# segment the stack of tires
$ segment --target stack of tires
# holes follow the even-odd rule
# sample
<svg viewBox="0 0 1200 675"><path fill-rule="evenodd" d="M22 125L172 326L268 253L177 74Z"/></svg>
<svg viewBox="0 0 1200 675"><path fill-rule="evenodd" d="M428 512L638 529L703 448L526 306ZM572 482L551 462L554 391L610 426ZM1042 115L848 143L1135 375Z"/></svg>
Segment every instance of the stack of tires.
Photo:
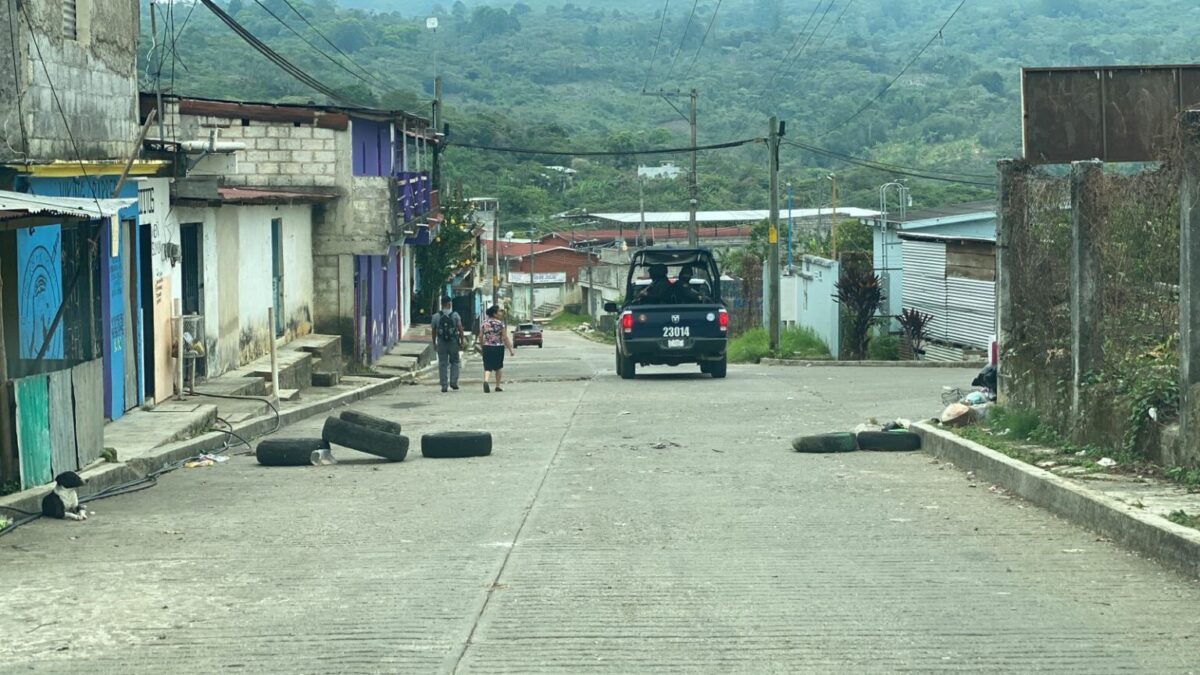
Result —
<svg viewBox="0 0 1200 675"><path fill-rule="evenodd" d="M317 464L319 455L334 446L344 447L380 457L391 462L401 462L406 459L410 443L409 438L401 433L403 428L397 422L355 411L345 410L338 416L331 416L326 419L320 438L273 438L260 441L256 449L256 456L260 464L271 466L296 466ZM489 456L493 450L491 433L479 431L452 431L426 434L421 437L422 456L429 458L460 458Z"/></svg>

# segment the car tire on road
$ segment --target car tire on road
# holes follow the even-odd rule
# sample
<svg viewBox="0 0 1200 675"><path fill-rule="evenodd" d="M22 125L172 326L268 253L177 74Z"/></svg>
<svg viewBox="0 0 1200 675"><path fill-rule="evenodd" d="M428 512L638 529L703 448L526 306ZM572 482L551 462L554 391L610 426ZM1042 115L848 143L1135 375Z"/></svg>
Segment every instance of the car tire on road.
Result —
<svg viewBox="0 0 1200 675"><path fill-rule="evenodd" d="M327 443L344 447L380 457L393 462L400 462L406 458L409 446L409 440L406 436L393 434L362 426L334 417L328 417L326 421L321 436Z"/></svg>
<svg viewBox="0 0 1200 675"><path fill-rule="evenodd" d="M857 436L859 449L871 451L913 451L921 449L921 437L915 433L903 430L895 431L868 431L860 432Z"/></svg>
<svg viewBox="0 0 1200 675"><path fill-rule="evenodd" d="M723 358L719 361L709 362L709 372L714 379L726 378L727 368L727 360Z"/></svg>
<svg viewBox="0 0 1200 675"><path fill-rule="evenodd" d="M450 458L481 457L490 455L492 450L492 437L489 432L467 431L454 431L426 434L421 437L421 450L424 457L437 459Z"/></svg>
<svg viewBox="0 0 1200 675"><path fill-rule="evenodd" d="M341 412L339 416L341 420L387 433L398 435L402 434L402 428L400 424L384 418L363 413L351 410L346 410Z"/></svg>
<svg viewBox="0 0 1200 675"><path fill-rule="evenodd" d="M826 434L796 437L792 442L792 447L796 452L805 453L816 453L821 454L828 453L851 452L858 449L857 437L852 433L830 433Z"/></svg>
<svg viewBox="0 0 1200 675"><path fill-rule="evenodd" d="M311 466L312 452L329 447L322 438L268 438L259 442L255 450L256 459L261 464L267 466Z"/></svg>
<svg viewBox="0 0 1200 675"><path fill-rule="evenodd" d="M617 355L617 370L622 379L634 379L636 372L636 362L631 358L623 357L618 350Z"/></svg>

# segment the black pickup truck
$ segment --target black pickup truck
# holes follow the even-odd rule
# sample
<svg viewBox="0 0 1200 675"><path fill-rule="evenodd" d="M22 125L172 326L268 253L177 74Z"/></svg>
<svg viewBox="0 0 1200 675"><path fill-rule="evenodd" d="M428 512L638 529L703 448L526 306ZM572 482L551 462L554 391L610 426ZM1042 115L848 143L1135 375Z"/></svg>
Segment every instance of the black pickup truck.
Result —
<svg viewBox="0 0 1200 675"><path fill-rule="evenodd" d="M727 368L726 349L729 317L721 298L720 271L711 253L708 249L648 248L634 253L628 272L624 304L605 303L605 311L620 314L616 329L616 372L624 379L633 379L637 365L677 365L685 363L698 363L702 373L709 373L715 378L725 378Z"/></svg>

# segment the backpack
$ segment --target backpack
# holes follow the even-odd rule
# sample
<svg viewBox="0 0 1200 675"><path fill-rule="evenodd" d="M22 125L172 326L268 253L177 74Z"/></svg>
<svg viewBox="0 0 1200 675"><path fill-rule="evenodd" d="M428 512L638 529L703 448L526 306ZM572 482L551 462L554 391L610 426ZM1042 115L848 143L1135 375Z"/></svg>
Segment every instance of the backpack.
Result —
<svg viewBox="0 0 1200 675"><path fill-rule="evenodd" d="M459 319L457 313L453 312L449 315L439 314L438 318L437 333L437 338L439 342L446 344L456 344L459 340L459 333L457 327Z"/></svg>

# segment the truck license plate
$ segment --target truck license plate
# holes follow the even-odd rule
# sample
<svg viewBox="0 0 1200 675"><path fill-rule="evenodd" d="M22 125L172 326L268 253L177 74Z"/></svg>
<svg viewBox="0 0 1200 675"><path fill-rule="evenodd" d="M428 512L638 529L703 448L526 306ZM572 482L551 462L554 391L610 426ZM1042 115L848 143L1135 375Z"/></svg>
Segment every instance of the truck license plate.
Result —
<svg viewBox="0 0 1200 675"><path fill-rule="evenodd" d="M685 339L667 339L667 348L685 348Z"/></svg>

